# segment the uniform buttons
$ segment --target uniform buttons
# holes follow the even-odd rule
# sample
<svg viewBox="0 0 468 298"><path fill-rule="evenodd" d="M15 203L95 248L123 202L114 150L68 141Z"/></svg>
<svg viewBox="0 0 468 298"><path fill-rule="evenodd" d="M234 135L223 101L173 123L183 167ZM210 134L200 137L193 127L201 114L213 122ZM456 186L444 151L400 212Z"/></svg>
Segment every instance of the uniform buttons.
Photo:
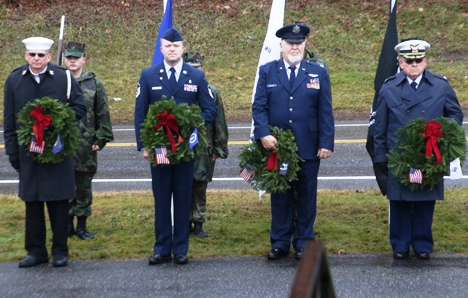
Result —
<svg viewBox="0 0 468 298"><path fill-rule="evenodd" d="M293 97L291 95L290 100L293 100Z"/></svg>
<svg viewBox="0 0 468 298"><path fill-rule="evenodd" d="M408 113L410 113L410 110L405 111Z"/></svg>
<svg viewBox="0 0 468 298"><path fill-rule="evenodd" d="M422 110L422 114L425 114L425 110Z"/></svg>
<svg viewBox="0 0 468 298"><path fill-rule="evenodd" d="M293 110L293 108L290 108L289 111L292 112Z"/></svg>
<svg viewBox="0 0 468 298"><path fill-rule="evenodd" d="M292 120L289 120L289 123L292 123Z"/></svg>

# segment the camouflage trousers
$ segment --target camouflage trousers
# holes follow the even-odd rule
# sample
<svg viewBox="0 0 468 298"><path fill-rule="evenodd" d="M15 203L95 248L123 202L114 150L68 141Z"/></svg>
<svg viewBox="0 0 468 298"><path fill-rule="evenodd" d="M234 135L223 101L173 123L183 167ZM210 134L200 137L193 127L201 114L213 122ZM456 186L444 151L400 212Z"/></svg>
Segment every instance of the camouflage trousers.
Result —
<svg viewBox="0 0 468 298"><path fill-rule="evenodd" d="M206 193L208 182L206 181L200 181L193 179L192 196L192 201L191 206L190 221L197 222L206 222Z"/></svg>
<svg viewBox="0 0 468 298"><path fill-rule="evenodd" d="M76 194L75 198L69 201L69 215L74 216L90 216L92 212L91 210L92 200L92 179L96 172L91 172L75 171Z"/></svg>

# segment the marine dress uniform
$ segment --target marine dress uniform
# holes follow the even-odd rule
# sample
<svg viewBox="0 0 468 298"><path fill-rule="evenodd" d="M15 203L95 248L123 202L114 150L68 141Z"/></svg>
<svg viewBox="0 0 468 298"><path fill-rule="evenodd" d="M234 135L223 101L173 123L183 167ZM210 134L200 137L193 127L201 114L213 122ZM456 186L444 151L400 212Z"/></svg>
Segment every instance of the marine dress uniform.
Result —
<svg viewBox="0 0 468 298"><path fill-rule="evenodd" d="M188 250L190 214L191 206L192 184L194 172L194 160L187 162L183 161L175 165L151 166L153 196L155 200L155 233L156 241L153 254L163 256L163 260L169 259L172 251L177 260L177 255L186 255ZM138 86L135 111L135 130L138 150L143 150L143 144L140 135L142 124L147 115L150 105L160 101L164 94L168 100L173 97L177 103L198 104L201 109L201 115L205 120L206 125L213 122L216 116L216 112L213 99L208 90L208 84L202 71L195 69L182 61L174 67L178 76L176 85L172 88L168 75L170 67L165 62L142 70ZM166 32L162 38L171 42L182 41L182 35L173 27ZM171 215L171 194L174 201L174 230L172 234Z"/></svg>
<svg viewBox="0 0 468 298"><path fill-rule="evenodd" d="M375 157L375 163L388 163L387 153L396 146L397 139L395 134L398 129L404 127L411 121L418 118L424 118L429 120L441 117L454 118L461 126L463 115L456 95L446 78L433 73L425 69L420 77L417 89L412 88L404 72L400 72L396 75L388 78L381 88L374 131ZM390 242L396 259L408 258L411 245L417 257L421 259L428 259L434 244L431 230L435 201L444 199L444 185L443 180L431 190L425 189L412 191L392 176L392 170L388 169L387 189L388 189L387 197L390 201ZM395 49L399 54L401 59L424 59L426 50L431 46L426 42L421 40L410 40L398 44Z"/></svg>
<svg viewBox="0 0 468 298"><path fill-rule="evenodd" d="M266 64L259 69L259 77L252 107L252 113L254 124L254 137L256 141L271 134L269 125L292 130L298 147L298 155L306 161L300 163L301 168L298 174L298 179L290 189L283 193L271 194L271 206L272 218L270 236L272 249L281 249L280 257L285 253L289 252L292 238L292 243L298 259L307 239L315 239L313 227L316 215L317 178L320 162L317 153L320 148L324 148L334 151L334 122L330 84L326 70L317 63L303 60L297 66L294 85L290 85L284 58ZM285 26L278 31L276 35L284 40L294 42L303 42L309 31L307 26L297 24ZM296 226L294 226L294 199L293 188L297 190L298 198L297 205L298 213ZM269 255L269 260L277 257Z"/></svg>

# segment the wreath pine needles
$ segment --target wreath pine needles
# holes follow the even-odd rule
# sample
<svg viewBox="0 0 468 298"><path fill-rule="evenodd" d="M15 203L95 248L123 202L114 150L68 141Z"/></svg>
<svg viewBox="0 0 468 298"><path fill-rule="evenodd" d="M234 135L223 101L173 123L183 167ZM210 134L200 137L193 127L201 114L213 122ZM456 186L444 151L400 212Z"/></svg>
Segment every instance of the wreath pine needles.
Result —
<svg viewBox="0 0 468 298"><path fill-rule="evenodd" d="M39 163L58 163L64 160L65 156L73 156L76 152L79 143L80 133L75 120L75 112L69 108L68 105L49 97L44 97L41 99L37 99L25 105L18 113L18 121L21 125L17 131L18 141L20 145L24 145L27 149L27 153L31 158ZM45 148L42 154L33 152L29 152L29 146L31 138L34 134L33 129L33 125L36 119L29 114L36 107L42 107L43 114L53 116L50 125L44 128L44 136ZM55 154L51 151L57 139L59 133L64 149Z"/></svg>
<svg viewBox="0 0 468 298"><path fill-rule="evenodd" d="M185 103L177 104L173 97L168 101L166 96L162 96L162 99L151 106L147 117L144 121L140 136L144 146L150 155L155 155L155 147L167 146L167 153L166 157L170 160L170 165L178 164L181 161L190 161L197 155L204 154L207 148L205 120L200 115L201 111L200 107L194 104L189 106ZM166 110L168 114L173 114L178 124L179 134L183 137L183 142L178 142L178 136L174 135L177 148L176 152L172 152L169 138L164 127L160 127L157 131L155 128L160 120L156 115L164 112ZM198 144L192 149L189 148L189 139L195 128L198 130ZM155 159L151 159L151 164L156 165Z"/></svg>
<svg viewBox="0 0 468 298"><path fill-rule="evenodd" d="M433 152L430 157L426 157L426 144L425 131L428 121L427 119L421 118L416 119L408 123L405 128L401 128L395 133L398 139L395 150L390 150L388 155L389 163L393 176L403 184L412 190L423 189L431 190L439 183L443 180L443 176L449 174L450 170L449 163L459 157L461 166L464 164L466 151L466 142L464 129L454 119L450 119L443 117L433 120L441 124L441 129L443 132L443 136L438 138L437 144L439 148L442 158L439 165ZM423 183L419 184L409 182L408 175L410 167L421 170L423 174Z"/></svg>
<svg viewBox="0 0 468 298"><path fill-rule="evenodd" d="M299 162L305 161L297 155L298 148L294 136L291 130L284 130L280 128L270 126L271 132L277 139L278 165L280 166L285 162L289 161L288 169L285 175L279 174L279 171L270 170L266 170L268 157L272 151L265 150L260 142L255 142L252 137L250 144L244 145L239 156L239 165L242 169L248 164L252 166L253 174L249 182L255 190L263 190L269 193L280 193L285 191L290 188L289 182L297 179L297 173L300 169Z"/></svg>

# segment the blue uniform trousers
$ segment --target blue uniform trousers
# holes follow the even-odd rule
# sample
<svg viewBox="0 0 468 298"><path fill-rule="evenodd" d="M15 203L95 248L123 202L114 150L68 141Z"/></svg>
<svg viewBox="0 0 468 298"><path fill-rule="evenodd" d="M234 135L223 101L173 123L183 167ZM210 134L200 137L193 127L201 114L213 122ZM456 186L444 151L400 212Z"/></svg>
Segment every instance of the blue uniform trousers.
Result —
<svg viewBox="0 0 468 298"><path fill-rule="evenodd" d="M152 182L152 188L155 201L155 232L156 242L154 246L154 253L164 255L175 254L187 254L188 250L189 234L189 221L191 206L192 187L194 167L194 160L187 162L181 162L175 165L161 166L151 166ZM174 230L172 233L171 210L171 196L173 198Z"/></svg>
<svg viewBox="0 0 468 298"><path fill-rule="evenodd" d="M402 201L390 200L390 242L392 246L393 252L404 253L409 252L411 246L414 252L423 253L431 253L434 244L433 241L431 226L435 207L435 201Z"/></svg>
<svg viewBox="0 0 468 298"><path fill-rule="evenodd" d="M315 221L316 215L317 187L317 177L320 164L320 160L307 160L304 162L300 163L301 168L298 174L298 181L292 182L292 187L285 192L271 195L271 206L272 218L270 236L271 244L272 248L279 248L288 253L291 243L291 238L293 237L292 243L295 250L303 248L307 239L315 239L313 227ZM297 208L297 217L296 226L294 226L294 207L295 203ZM297 202L295 196L294 191L297 191Z"/></svg>

